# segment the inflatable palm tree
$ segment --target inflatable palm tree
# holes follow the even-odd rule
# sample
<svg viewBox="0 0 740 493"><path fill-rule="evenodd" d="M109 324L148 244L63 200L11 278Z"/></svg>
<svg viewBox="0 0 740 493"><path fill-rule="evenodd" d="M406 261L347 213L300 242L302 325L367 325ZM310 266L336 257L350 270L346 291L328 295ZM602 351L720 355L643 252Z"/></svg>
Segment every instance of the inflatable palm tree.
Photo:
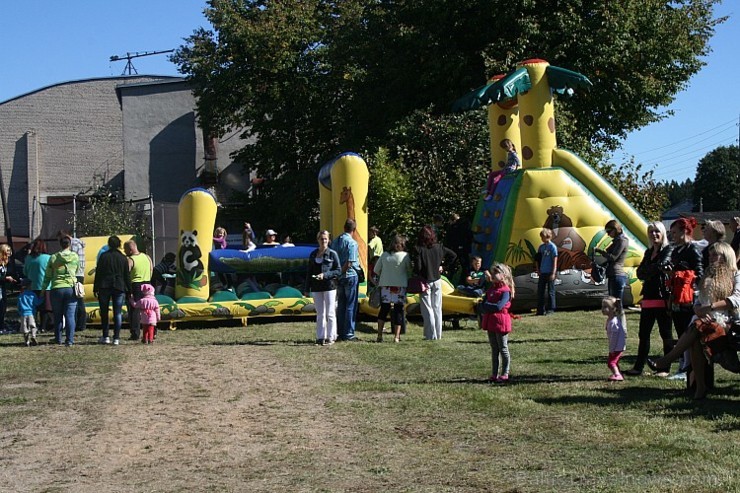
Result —
<svg viewBox="0 0 740 493"><path fill-rule="evenodd" d="M617 219L623 226L631 244L625 264L631 288L625 291L625 303L637 301L641 286L634 274L647 242L645 219L602 176L572 153L557 148L555 116L553 94L569 97L579 88L589 88L591 84L587 77L572 71L551 66L545 60L531 59L520 63L510 74L493 78L490 82L456 101L452 110L461 112L488 106L492 168L502 167L507 154L500 144L505 139L511 140L521 152L522 169L504 176L498 184L490 201L480 200L473 223L475 238L474 253L483 257L485 267L495 261L505 262L514 268L517 287L517 304L519 308L533 306L536 301L537 276L534 272L534 258L540 241L539 232L544 227L552 228L559 255L558 306L590 306L598 304L606 291L605 285L593 282L590 277L590 266L594 248L603 248L611 241L602 228L609 219Z"/></svg>

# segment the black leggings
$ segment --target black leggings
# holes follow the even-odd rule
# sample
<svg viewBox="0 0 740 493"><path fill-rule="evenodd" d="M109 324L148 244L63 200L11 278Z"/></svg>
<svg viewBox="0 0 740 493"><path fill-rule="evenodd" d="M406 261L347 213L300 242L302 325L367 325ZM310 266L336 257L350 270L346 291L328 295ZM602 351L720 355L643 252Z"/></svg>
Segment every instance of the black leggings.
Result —
<svg viewBox="0 0 740 493"><path fill-rule="evenodd" d="M693 306L684 309L682 304L682 309L675 311L671 312L671 317L679 339L687 329L694 315L693 310Z"/></svg>
<svg viewBox="0 0 740 493"><path fill-rule="evenodd" d="M643 308L640 315L639 328L639 342L637 356L634 366L638 371L643 369L650 352L650 340L651 332L657 320L660 336L663 342L663 355L667 354L672 347L673 343L671 318L665 308Z"/></svg>
<svg viewBox="0 0 740 493"><path fill-rule="evenodd" d="M404 314L404 305L401 303L393 303L393 310L391 314L391 321L393 326L402 325ZM388 314L391 309L391 303L381 303L380 309L378 315L378 320L385 322Z"/></svg>

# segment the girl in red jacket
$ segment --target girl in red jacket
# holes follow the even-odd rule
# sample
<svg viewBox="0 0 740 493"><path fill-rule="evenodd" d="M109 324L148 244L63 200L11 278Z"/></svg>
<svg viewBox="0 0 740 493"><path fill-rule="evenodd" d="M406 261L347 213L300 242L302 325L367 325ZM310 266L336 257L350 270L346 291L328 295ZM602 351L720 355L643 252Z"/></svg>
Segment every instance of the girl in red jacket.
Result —
<svg viewBox="0 0 740 493"><path fill-rule="evenodd" d="M505 383L509 381L510 355L508 347L508 335L511 331L511 317L509 313L509 309L514 296L515 290L512 274L510 269L506 264L494 263L489 271L491 285L485 296L485 300L480 306L480 310L483 314L482 323L482 329L487 331L492 351L492 373L488 381L496 383Z"/></svg>

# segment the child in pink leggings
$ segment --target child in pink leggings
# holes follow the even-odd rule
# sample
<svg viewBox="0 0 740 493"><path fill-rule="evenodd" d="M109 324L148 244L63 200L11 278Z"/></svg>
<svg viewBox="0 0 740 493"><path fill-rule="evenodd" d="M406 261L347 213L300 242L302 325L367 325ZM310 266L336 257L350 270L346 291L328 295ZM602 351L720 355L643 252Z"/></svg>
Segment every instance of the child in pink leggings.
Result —
<svg viewBox="0 0 740 493"><path fill-rule="evenodd" d="M609 296L602 299L602 313L607 317L606 326L606 331L609 344L609 351L607 365L612 373L607 380L611 381L624 381L618 365L619 361L626 347L626 320L621 301L614 297Z"/></svg>
<svg viewBox="0 0 740 493"><path fill-rule="evenodd" d="M154 293L154 287L150 284L141 284L141 290L144 296L143 298L135 302L134 306L139 312L139 318L142 329L142 343L151 344L154 340L156 325L161 318L160 307Z"/></svg>

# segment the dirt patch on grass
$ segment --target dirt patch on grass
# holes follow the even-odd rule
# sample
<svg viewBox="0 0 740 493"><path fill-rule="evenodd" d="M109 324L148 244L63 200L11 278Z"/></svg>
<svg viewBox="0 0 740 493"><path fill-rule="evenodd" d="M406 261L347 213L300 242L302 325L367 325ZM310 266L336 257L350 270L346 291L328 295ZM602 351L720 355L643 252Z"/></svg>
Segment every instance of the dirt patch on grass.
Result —
<svg viewBox="0 0 740 493"><path fill-rule="evenodd" d="M282 486L290 491L334 489L338 486L336 466L346 460L358 439L351 427L343 427L343 418L332 412L314 389L323 382L309 382L275 359L268 348L252 345L191 347L156 345L147 347L123 346L117 350L127 351L125 366L114 376L103 380L81 376L78 389L48 389L59 394L60 404L46 414L42 422L32 417L16 430L6 430L0 437L0 443L6 451L1 475L2 491L68 491L87 492L126 491L274 491ZM106 387L102 395L90 388L91 384Z"/></svg>

